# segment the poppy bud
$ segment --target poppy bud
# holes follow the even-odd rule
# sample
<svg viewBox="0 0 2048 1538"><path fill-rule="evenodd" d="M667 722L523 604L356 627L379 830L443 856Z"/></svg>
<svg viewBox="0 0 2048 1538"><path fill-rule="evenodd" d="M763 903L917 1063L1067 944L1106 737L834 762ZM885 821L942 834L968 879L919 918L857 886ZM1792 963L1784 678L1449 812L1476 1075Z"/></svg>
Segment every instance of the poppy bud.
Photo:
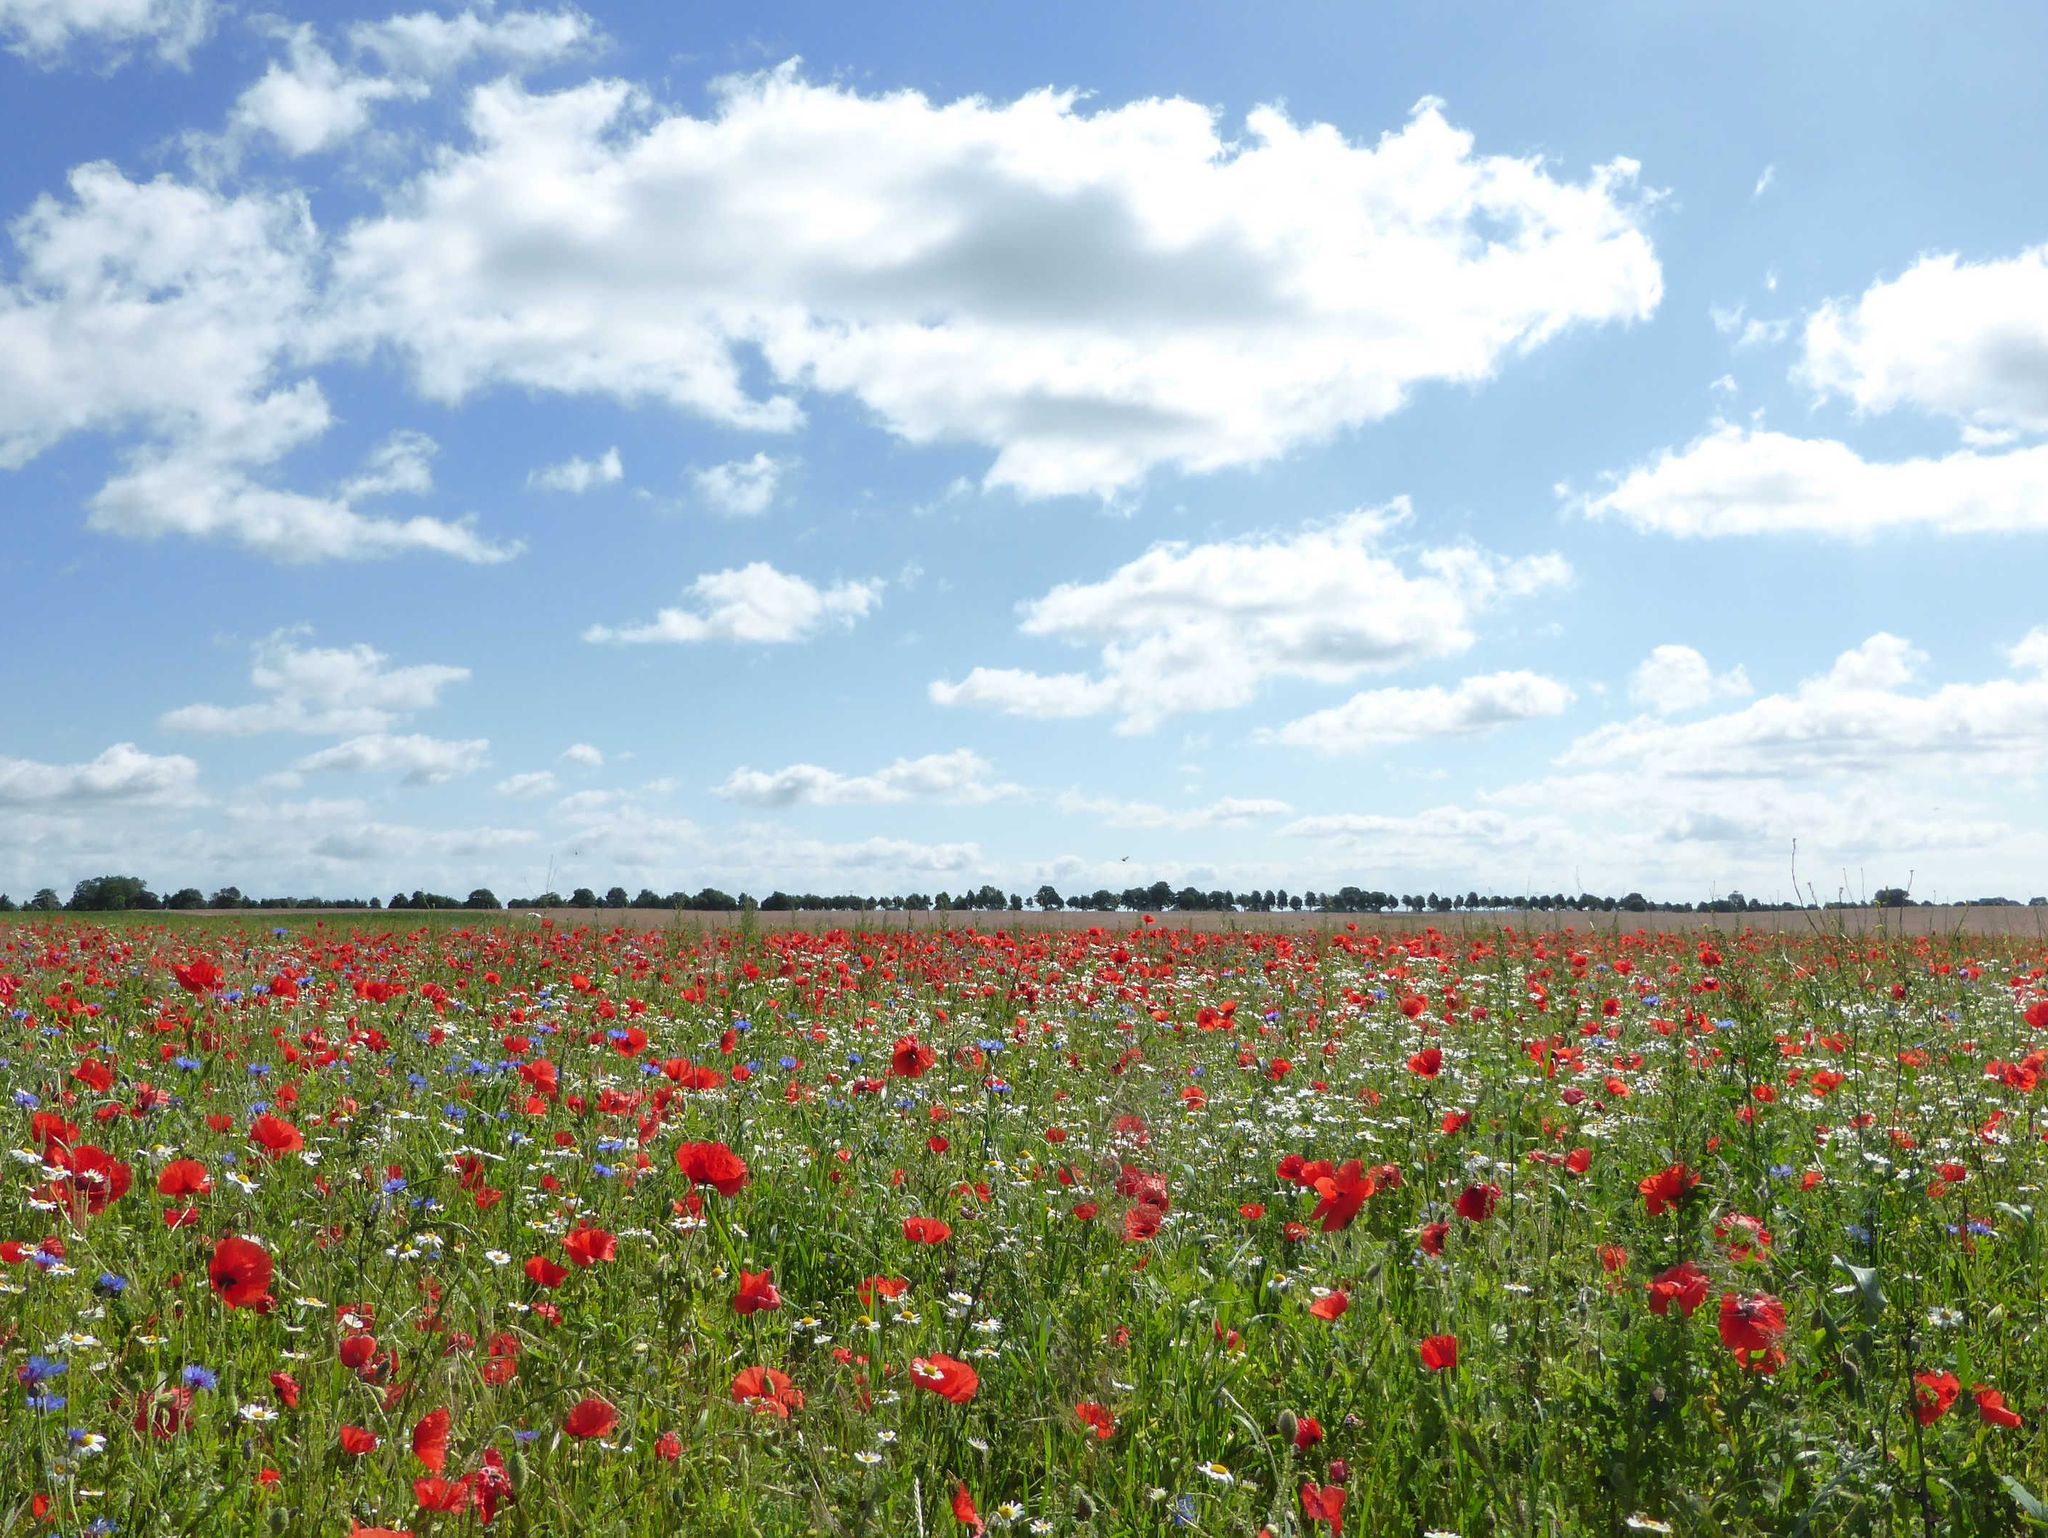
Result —
<svg viewBox="0 0 2048 1538"><path fill-rule="evenodd" d="M1299 1431L1299 1419L1292 1410L1283 1408L1279 1413L1277 1421L1277 1431L1282 1441L1289 1446L1293 1446Z"/></svg>
<svg viewBox="0 0 2048 1538"><path fill-rule="evenodd" d="M1085 1490L1077 1488L1074 1493L1073 1502L1073 1511L1076 1522L1083 1523L1090 1521L1095 1513L1095 1503Z"/></svg>
<svg viewBox="0 0 2048 1538"><path fill-rule="evenodd" d="M1332 1460L1329 1466L1328 1481L1332 1484L1342 1486L1348 1482L1348 1461L1341 1458Z"/></svg>

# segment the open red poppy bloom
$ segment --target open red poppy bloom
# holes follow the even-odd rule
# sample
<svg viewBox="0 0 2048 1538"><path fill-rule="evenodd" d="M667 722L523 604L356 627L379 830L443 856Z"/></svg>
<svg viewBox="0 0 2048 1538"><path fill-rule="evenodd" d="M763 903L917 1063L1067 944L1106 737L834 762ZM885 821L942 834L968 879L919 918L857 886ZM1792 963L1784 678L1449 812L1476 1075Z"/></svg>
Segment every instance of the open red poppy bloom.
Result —
<svg viewBox="0 0 2048 1538"><path fill-rule="evenodd" d="M731 1382L729 1393L733 1402L747 1406L757 1414L764 1413L787 1420L790 1412L804 1408L804 1397L787 1376L773 1369L756 1366L741 1370Z"/></svg>
<svg viewBox="0 0 2048 1538"><path fill-rule="evenodd" d="M1915 1395L1914 1414L1921 1426L1930 1425L1948 1413L1961 1391L1960 1382L1952 1372L1945 1370L1938 1372L1922 1372L1914 1375Z"/></svg>
<svg viewBox="0 0 2048 1538"><path fill-rule="evenodd" d="M749 1181L749 1169L744 1160L723 1142L700 1142L681 1145L676 1150L675 1161L679 1170L697 1186L710 1186L727 1199L735 1196Z"/></svg>
<svg viewBox="0 0 2048 1538"><path fill-rule="evenodd" d="M1349 1294L1341 1290L1336 1290L1316 1299L1310 1304L1308 1312L1314 1317L1327 1321L1334 1321L1340 1318L1349 1310L1350 1304Z"/></svg>
<svg viewBox="0 0 2048 1538"><path fill-rule="evenodd" d="M566 1434L577 1439L588 1440L608 1435L618 1424L618 1414L615 1408L604 1400L587 1396L571 1408L564 1420L563 1429Z"/></svg>
<svg viewBox="0 0 2048 1538"><path fill-rule="evenodd" d="M1102 1405L1091 1402L1082 1402L1075 1407L1075 1414L1082 1424L1092 1430L1098 1440L1108 1440L1114 1435L1116 1424L1113 1415Z"/></svg>
<svg viewBox="0 0 2048 1538"><path fill-rule="evenodd" d="M1654 1217L1676 1209L1692 1197L1700 1183L1700 1176L1683 1164L1675 1164L1642 1179L1638 1184L1638 1191L1643 1197L1648 1215Z"/></svg>
<svg viewBox="0 0 2048 1538"><path fill-rule="evenodd" d="M542 1288L556 1288L570 1275L568 1268L543 1257L530 1257L525 1263L523 1269L529 1281Z"/></svg>
<svg viewBox="0 0 2048 1538"><path fill-rule="evenodd" d="M1682 1262L1658 1274L1646 1286L1651 1312L1665 1316L1674 1303L1679 1308L1681 1317L1689 1318L1705 1300L1709 1283L1708 1275L1690 1262Z"/></svg>
<svg viewBox="0 0 2048 1538"><path fill-rule="evenodd" d="M582 1225L563 1237L562 1247L578 1267L588 1267L597 1262L610 1262L616 1258L617 1243L614 1235L602 1229Z"/></svg>
<svg viewBox="0 0 2048 1538"><path fill-rule="evenodd" d="M1320 1486L1305 1482L1299 1491L1304 1517L1312 1524L1324 1524L1329 1527L1333 1538L1341 1538L1343 1511L1347 1493L1343 1486L1335 1484Z"/></svg>
<svg viewBox="0 0 2048 1538"><path fill-rule="evenodd" d="M438 1408L423 1416L413 1429L411 1444L414 1455L426 1468L435 1473L443 1472L446 1465L452 1414L445 1408Z"/></svg>
<svg viewBox="0 0 2048 1538"><path fill-rule="evenodd" d="M739 1289L732 1302L733 1310L742 1315L750 1315L760 1311L775 1311L781 1308L782 1298L773 1283L773 1274L771 1269L758 1272L741 1271Z"/></svg>
<svg viewBox="0 0 2048 1538"><path fill-rule="evenodd" d="M208 1267L209 1280L214 1290L229 1308L267 1309L270 1305L269 1288L275 1272L270 1254L259 1245L238 1236L228 1236L216 1245Z"/></svg>
<svg viewBox="0 0 2048 1538"><path fill-rule="evenodd" d="M210 1177L204 1165L195 1160L179 1159L166 1164L160 1173L156 1189L161 1196L176 1198L208 1195L212 1189Z"/></svg>
<svg viewBox="0 0 2048 1538"><path fill-rule="evenodd" d="M985 1533L985 1525L964 1482L957 1483L951 1499L951 1511L957 1522L977 1535Z"/></svg>
<svg viewBox="0 0 2048 1538"><path fill-rule="evenodd" d="M1476 1184L1466 1188L1455 1201L1454 1209L1460 1217L1470 1222L1484 1222L1491 1218L1502 1193L1499 1187L1491 1184Z"/></svg>
<svg viewBox="0 0 2048 1538"><path fill-rule="evenodd" d="M903 1232L905 1239L911 1242L935 1246L943 1243L951 1236L952 1230L943 1220L921 1216L904 1219Z"/></svg>
<svg viewBox="0 0 2048 1538"><path fill-rule="evenodd" d="M1319 1222L1325 1233L1340 1231L1352 1223L1363 1206L1377 1191L1377 1183L1373 1175L1365 1171L1361 1161L1353 1158L1332 1174L1316 1180L1314 1186L1321 1199L1311 1215L1308 1221Z"/></svg>
<svg viewBox="0 0 2048 1538"><path fill-rule="evenodd" d="M1429 1371L1441 1373L1454 1368L1458 1360L1458 1338L1452 1334L1441 1334L1427 1337L1418 1344L1418 1353L1422 1363Z"/></svg>
<svg viewBox="0 0 2048 1538"><path fill-rule="evenodd" d="M302 1132L294 1125L266 1112L256 1117L250 1126L249 1139L274 1159L303 1150L305 1142Z"/></svg>
<svg viewBox="0 0 2048 1538"><path fill-rule="evenodd" d="M892 1053L890 1071L891 1076L907 1079L917 1079L936 1062L936 1055L932 1049L922 1044L913 1036L898 1038Z"/></svg>
<svg viewBox="0 0 2048 1538"><path fill-rule="evenodd" d="M911 1377L922 1387L957 1405L964 1405L972 1401L978 1391L979 1376L971 1366L943 1354L915 1358L911 1365Z"/></svg>

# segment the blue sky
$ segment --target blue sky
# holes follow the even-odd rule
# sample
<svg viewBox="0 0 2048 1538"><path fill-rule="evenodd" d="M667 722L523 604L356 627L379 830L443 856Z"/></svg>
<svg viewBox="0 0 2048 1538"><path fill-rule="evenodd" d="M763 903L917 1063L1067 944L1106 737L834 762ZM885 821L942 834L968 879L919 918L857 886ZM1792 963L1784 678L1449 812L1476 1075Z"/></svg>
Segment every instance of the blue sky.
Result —
<svg viewBox="0 0 2048 1538"><path fill-rule="evenodd" d="M2048 108L2035 84L2048 13L1991 5L1957 29L1935 7L1867 6L1855 27L1783 6L1126 5L319 8L295 18L215 0L1 0L0 467L12 633L0 757L0 890L131 871L157 884L351 894L579 885L878 891L1175 884L1792 895L1864 891L1910 879L1919 896L2030 895L2046 886L2048 419Z"/></svg>

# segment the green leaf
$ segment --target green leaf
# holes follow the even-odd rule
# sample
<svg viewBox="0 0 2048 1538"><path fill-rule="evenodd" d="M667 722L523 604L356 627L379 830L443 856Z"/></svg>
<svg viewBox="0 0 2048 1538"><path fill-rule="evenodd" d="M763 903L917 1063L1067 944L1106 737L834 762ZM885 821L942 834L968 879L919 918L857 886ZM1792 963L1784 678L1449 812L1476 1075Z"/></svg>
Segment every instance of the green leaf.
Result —
<svg viewBox="0 0 2048 1538"><path fill-rule="evenodd" d="M1999 1474L1999 1481L2014 1502L2028 1519L2037 1525L2048 1527L2048 1507L2010 1475Z"/></svg>
<svg viewBox="0 0 2048 1538"><path fill-rule="evenodd" d="M1866 1323L1874 1323L1881 1317L1885 1307L1885 1302L1876 1268L1856 1265L1837 1255L1832 1257L1833 1264L1848 1275L1857 1288L1860 1307Z"/></svg>

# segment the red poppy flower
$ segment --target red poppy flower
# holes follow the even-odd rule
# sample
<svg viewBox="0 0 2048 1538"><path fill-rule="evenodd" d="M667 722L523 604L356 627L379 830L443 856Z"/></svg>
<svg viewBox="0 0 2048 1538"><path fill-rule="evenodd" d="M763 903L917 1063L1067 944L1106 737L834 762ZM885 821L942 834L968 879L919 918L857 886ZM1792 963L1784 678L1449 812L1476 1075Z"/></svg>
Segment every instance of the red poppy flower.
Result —
<svg viewBox="0 0 2048 1538"><path fill-rule="evenodd" d="M301 1391L301 1387L291 1374L281 1371L270 1373L269 1378L272 1387L286 1408L294 1409L298 1407Z"/></svg>
<svg viewBox="0 0 2048 1538"><path fill-rule="evenodd" d="M1149 1240L1159 1232L1162 1221L1161 1209L1145 1204L1138 1204L1126 1210L1123 1221L1123 1240L1128 1243L1139 1243Z"/></svg>
<svg viewBox="0 0 2048 1538"><path fill-rule="evenodd" d="M951 1235L952 1230L944 1220L920 1216L904 1219L903 1232L906 1241L934 1246L944 1243Z"/></svg>
<svg viewBox="0 0 2048 1538"><path fill-rule="evenodd" d="M604 1230L587 1226L582 1226L564 1236L561 1242L563 1248L578 1267L588 1267L595 1263L613 1261L616 1256L616 1237Z"/></svg>
<svg viewBox="0 0 2048 1538"><path fill-rule="evenodd" d="M1441 1256L1450 1230L1448 1223L1433 1222L1421 1228L1418 1238L1419 1246L1426 1255Z"/></svg>
<svg viewBox="0 0 2048 1538"><path fill-rule="evenodd" d="M618 1414L615 1408L604 1400L587 1396L571 1408L564 1420L563 1429L566 1434L577 1439L587 1440L605 1436L615 1428L618 1422Z"/></svg>
<svg viewBox="0 0 2048 1538"><path fill-rule="evenodd" d="M957 1483L951 1499L951 1509L956 1521L978 1536L985 1532L985 1524L979 1515L971 1495L964 1483Z"/></svg>
<svg viewBox="0 0 2048 1538"><path fill-rule="evenodd" d="M2002 1392L1984 1385L1975 1385L1971 1391L1981 1420L1985 1423L2007 1429L2016 1428L2023 1424L2023 1417L2007 1407Z"/></svg>
<svg viewBox="0 0 2048 1538"><path fill-rule="evenodd" d="M1491 1184L1476 1184L1466 1188L1455 1201L1454 1209L1460 1217L1470 1222L1483 1222L1491 1218L1502 1192L1499 1187Z"/></svg>
<svg viewBox="0 0 2048 1538"><path fill-rule="evenodd" d="M1309 1218L1310 1223L1320 1221L1323 1233L1335 1232L1347 1228L1354 1220L1366 1201L1375 1194L1378 1185L1373 1175L1366 1172L1360 1160L1352 1159L1330 1175L1317 1179L1314 1186L1321 1199Z"/></svg>
<svg viewBox="0 0 2048 1538"><path fill-rule="evenodd" d="M744 1369L734 1376L729 1390L731 1401L750 1407L756 1414L765 1413L784 1419L793 1411L804 1408L804 1397L787 1376L776 1370L756 1366Z"/></svg>
<svg viewBox="0 0 2048 1538"><path fill-rule="evenodd" d="M341 1451L353 1457L360 1457L376 1450L380 1445L380 1439L369 1431L352 1426L341 1426L338 1434Z"/></svg>
<svg viewBox="0 0 2048 1538"><path fill-rule="evenodd" d="M1776 1343L1786 1330L1785 1310L1781 1301L1769 1295L1741 1295L1727 1291L1721 1300L1719 1326L1720 1339L1735 1355L1739 1364L1748 1369L1766 1374L1774 1373L1786 1358Z"/></svg>
<svg viewBox="0 0 2048 1538"><path fill-rule="evenodd" d="M928 1070L937 1059L934 1051L918 1042L914 1036L906 1036L898 1039L892 1053L890 1071L891 1076L915 1080Z"/></svg>
<svg viewBox="0 0 2048 1538"><path fill-rule="evenodd" d="M678 1169L696 1185L711 1187L727 1198L735 1197L749 1181L749 1169L744 1160L723 1142L701 1142L681 1145L676 1149L675 1160Z"/></svg>
<svg viewBox="0 0 2048 1538"><path fill-rule="evenodd" d="M1416 1053L1410 1057L1407 1065L1411 1073L1426 1079L1433 1079L1441 1072L1443 1057L1441 1049L1433 1046Z"/></svg>
<svg viewBox="0 0 2048 1538"><path fill-rule="evenodd" d="M1708 1275L1690 1262L1682 1262L1661 1272L1646 1285L1651 1312L1666 1316L1673 1303L1677 1305L1683 1318L1689 1318L1705 1301L1709 1283Z"/></svg>
<svg viewBox="0 0 2048 1538"><path fill-rule="evenodd" d="M1312 1316L1322 1320L1334 1322L1345 1314L1350 1306L1349 1294L1341 1290L1336 1290L1314 1300L1310 1305L1308 1311Z"/></svg>
<svg viewBox="0 0 2048 1538"><path fill-rule="evenodd" d="M1961 1386L1954 1373L1945 1370L1938 1372L1922 1372L1914 1375L1915 1395L1914 1414L1921 1426L1929 1425L1947 1415L1961 1391Z"/></svg>
<svg viewBox="0 0 2048 1538"><path fill-rule="evenodd" d="M269 1289L274 1273L273 1259L261 1246L238 1236L228 1236L216 1244L208 1269L209 1281L227 1307L266 1310L270 1306Z"/></svg>
<svg viewBox="0 0 2048 1538"><path fill-rule="evenodd" d="M255 1118L250 1127L249 1138L274 1159L303 1150L305 1144L303 1134L296 1126L273 1115L266 1113Z"/></svg>
<svg viewBox="0 0 2048 1538"><path fill-rule="evenodd" d="M1445 1372L1455 1367L1458 1359L1458 1338L1451 1333L1427 1337L1418 1344L1418 1351L1422 1364L1432 1372Z"/></svg>
<svg viewBox="0 0 2048 1538"><path fill-rule="evenodd" d="M677 1433L671 1430L663 1433L657 1440L655 1447L656 1456L667 1462L674 1463L680 1460L682 1449L682 1442Z"/></svg>
<svg viewBox="0 0 2048 1538"><path fill-rule="evenodd" d="M1312 1483L1304 1483L1299 1494L1305 1518L1312 1524L1326 1524L1331 1530L1332 1538L1341 1538L1343 1513L1347 1492L1343 1486L1336 1484L1318 1486Z"/></svg>
<svg viewBox="0 0 2048 1538"><path fill-rule="evenodd" d="M857 1298L864 1306L873 1307L877 1299L890 1302L904 1294L908 1287L908 1281L903 1279L874 1276L863 1280L855 1289Z"/></svg>
<svg viewBox="0 0 2048 1538"><path fill-rule="evenodd" d="M544 1257L537 1256L527 1259L523 1268L528 1280L538 1287L549 1288L559 1287L569 1274L569 1269Z"/></svg>
<svg viewBox="0 0 2048 1538"><path fill-rule="evenodd" d="M413 1429L410 1445L415 1456L430 1472L439 1473L445 1469L451 1420L450 1412L445 1408L438 1408L423 1416Z"/></svg>
<svg viewBox="0 0 2048 1538"><path fill-rule="evenodd" d="M781 1308L782 1298L773 1283L773 1268L757 1272L741 1271L739 1289L732 1302L733 1310L742 1315L750 1315L758 1311L775 1311Z"/></svg>
<svg viewBox="0 0 2048 1538"><path fill-rule="evenodd" d="M1323 1428L1315 1418L1308 1416L1299 1416L1294 1445L1298 1451L1305 1451L1320 1442L1324 1435Z"/></svg>
<svg viewBox="0 0 2048 1538"><path fill-rule="evenodd" d="M1107 1441L1114 1435L1116 1424L1112 1413L1099 1403L1084 1402L1075 1406L1075 1414L1084 1426L1092 1429L1097 1439Z"/></svg>
<svg viewBox="0 0 2048 1538"><path fill-rule="evenodd" d="M1638 1184L1638 1190L1644 1199L1648 1216L1655 1217L1677 1208L1692 1197L1702 1178L1683 1164L1675 1164L1643 1178Z"/></svg>
<svg viewBox="0 0 2048 1538"><path fill-rule="evenodd" d="M978 1391L979 1376L971 1366L943 1354L915 1358L911 1365L911 1377L922 1387L957 1405L965 1405L973 1399Z"/></svg>
<svg viewBox="0 0 2048 1538"><path fill-rule="evenodd" d="M195 1160L181 1159L168 1163L160 1173L156 1189L161 1196L176 1198L208 1195L212 1189L210 1177L204 1165Z"/></svg>

